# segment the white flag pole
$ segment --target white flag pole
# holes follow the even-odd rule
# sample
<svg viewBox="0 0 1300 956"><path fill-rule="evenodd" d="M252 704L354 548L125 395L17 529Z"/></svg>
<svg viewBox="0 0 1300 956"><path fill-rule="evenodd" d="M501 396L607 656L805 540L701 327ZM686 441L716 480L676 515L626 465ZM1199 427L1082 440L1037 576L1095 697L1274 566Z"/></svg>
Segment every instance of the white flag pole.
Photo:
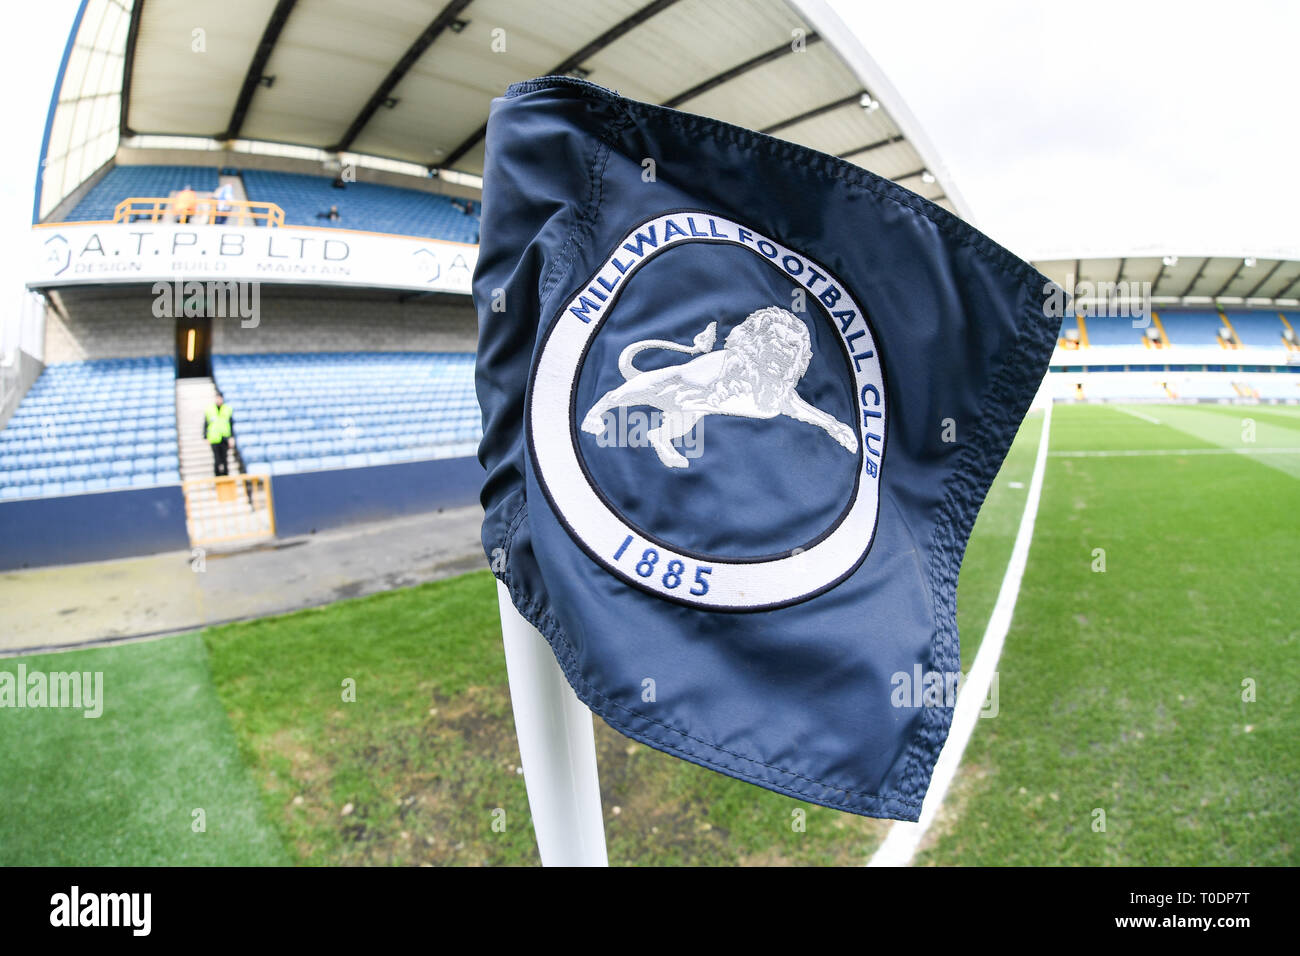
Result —
<svg viewBox="0 0 1300 956"><path fill-rule="evenodd" d="M543 866L608 866L594 739L593 716L568 684L545 638L515 608L505 586L498 580L499 609L513 712L535 834Z"/></svg>

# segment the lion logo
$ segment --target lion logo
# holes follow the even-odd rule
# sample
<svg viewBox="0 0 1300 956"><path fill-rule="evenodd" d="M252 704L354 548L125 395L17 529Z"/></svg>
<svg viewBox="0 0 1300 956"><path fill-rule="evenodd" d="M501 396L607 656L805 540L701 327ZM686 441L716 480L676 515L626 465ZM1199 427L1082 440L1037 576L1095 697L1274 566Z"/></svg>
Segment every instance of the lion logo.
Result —
<svg viewBox="0 0 1300 956"><path fill-rule="evenodd" d="M662 423L646 435L663 465L672 468L688 468L689 460L673 447L672 441L687 434L703 417L714 414L769 420L781 414L822 429L852 455L858 451L858 440L852 428L804 401L795 390L813 358L810 335L804 323L787 310L774 306L755 310L729 333L722 349L714 351L718 323L712 321L688 346L665 340L643 340L629 345L620 355L618 365L626 382L603 395L582 418L581 430L600 437L606 431L605 413L617 407L650 406L663 412ZM639 352L653 347L695 356L685 363L654 370L638 370L632 361Z"/></svg>

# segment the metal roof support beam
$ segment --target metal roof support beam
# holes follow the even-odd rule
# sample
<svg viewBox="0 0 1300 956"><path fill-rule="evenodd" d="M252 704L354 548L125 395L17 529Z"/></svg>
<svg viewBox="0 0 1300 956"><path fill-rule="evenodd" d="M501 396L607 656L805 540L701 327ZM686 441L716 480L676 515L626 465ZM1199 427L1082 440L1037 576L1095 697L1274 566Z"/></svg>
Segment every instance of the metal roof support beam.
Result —
<svg viewBox="0 0 1300 956"><path fill-rule="evenodd" d="M128 124L134 57L145 0L135 0L131 11L125 48L120 100L119 135L123 137L133 135L133 131ZM80 20L80 15L78 15L78 25Z"/></svg>
<svg viewBox="0 0 1300 956"><path fill-rule="evenodd" d="M892 177L889 181L899 184L906 180L924 175L929 171L928 167L923 167L896 177ZM936 204L947 198L946 193L942 191L934 197L926 200ZM937 178L932 181L937 184Z"/></svg>
<svg viewBox="0 0 1300 956"><path fill-rule="evenodd" d="M229 140L238 138L254 95L259 85L275 45L284 26L297 0L278 0L265 28L246 75L226 130L219 138Z"/></svg>
<svg viewBox="0 0 1300 956"><path fill-rule="evenodd" d="M472 0L451 0L417 38L390 71L351 123L341 138L330 150L337 152L347 150L380 108L385 104L392 92L409 71L445 30L452 26Z"/></svg>
<svg viewBox="0 0 1300 956"><path fill-rule="evenodd" d="M1287 294L1290 292L1300 283L1300 274L1295 279L1282 289L1273 297L1274 301L1291 297Z"/></svg>
<svg viewBox="0 0 1300 956"><path fill-rule="evenodd" d="M673 5L679 0L654 0L618 23L550 70L550 75L564 75L581 66L585 61L609 46L624 35Z"/></svg>
<svg viewBox="0 0 1300 956"><path fill-rule="evenodd" d="M905 137L900 134L838 154L837 158L844 159L906 141Z"/></svg>
<svg viewBox="0 0 1300 956"><path fill-rule="evenodd" d="M1151 285L1151 292L1152 296L1158 295L1158 288L1166 270L1166 265L1162 256L1160 267L1156 276Z"/></svg>
<svg viewBox="0 0 1300 956"><path fill-rule="evenodd" d="M857 104L866 91L860 91L843 98L815 108L764 128L759 132L770 134L842 108L851 104Z"/></svg>
<svg viewBox="0 0 1300 956"><path fill-rule="evenodd" d="M687 101L693 99L746 73L795 52L793 43L784 43L777 47L741 63L663 102L662 106L674 108ZM804 38L805 49L821 40L820 35L811 31Z"/></svg>
<svg viewBox="0 0 1300 956"><path fill-rule="evenodd" d="M651 0L653 1L616 24L548 71L549 75L565 75L633 29L674 4L679 0ZM429 169L449 168L471 150L484 138L486 131L485 123L437 163L432 165Z"/></svg>
<svg viewBox="0 0 1300 956"><path fill-rule="evenodd" d="M1247 299L1254 297L1256 292L1266 284L1283 264L1283 260L1278 260L1275 264L1264 276L1260 281L1247 292L1244 298Z"/></svg>
<svg viewBox="0 0 1300 956"><path fill-rule="evenodd" d="M1224 293L1241 274L1245 267L1245 259L1240 259L1236 269L1222 286L1211 296L1216 300Z"/></svg>
<svg viewBox="0 0 1300 956"><path fill-rule="evenodd" d="M1206 269L1211 259L1207 256L1202 262L1200 266L1190 282L1185 288L1181 295L1184 298L1189 296Z"/></svg>

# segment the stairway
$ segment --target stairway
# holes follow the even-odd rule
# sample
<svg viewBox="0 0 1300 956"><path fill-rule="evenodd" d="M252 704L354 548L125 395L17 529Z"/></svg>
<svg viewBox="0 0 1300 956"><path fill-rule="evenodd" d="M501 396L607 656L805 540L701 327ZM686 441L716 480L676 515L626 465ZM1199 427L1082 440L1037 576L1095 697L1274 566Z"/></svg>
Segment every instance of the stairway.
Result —
<svg viewBox="0 0 1300 956"><path fill-rule="evenodd" d="M265 488L238 483L219 488L217 481L200 481L214 478L214 465L211 447L203 435L204 412L214 402L216 389L210 377L177 378L176 401L180 471L186 498L187 523L192 544L233 541L246 542L270 537L272 526L268 498ZM228 459L229 475L242 474L235 449L231 449ZM235 435L237 442L239 421L236 408Z"/></svg>
<svg viewBox="0 0 1300 956"><path fill-rule="evenodd" d="M242 176L235 174L221 174L219 177L219 185L225 185L228 183L232 186L233 194L232 198L237 201L247 201L247 196L243 181Z"/></svg>
<svg viewBox="0 0 1300 956"><path fill-rule="evenodd" d="M177 378L176 401L180 469L182 481L213 476L214 472L213 458L210 446L202 434L202 424L205 410L215 399L215 387L210 377L199 378ZM232 452L229 463L232 473L236 473L238 466L235 456Z"/></svg>

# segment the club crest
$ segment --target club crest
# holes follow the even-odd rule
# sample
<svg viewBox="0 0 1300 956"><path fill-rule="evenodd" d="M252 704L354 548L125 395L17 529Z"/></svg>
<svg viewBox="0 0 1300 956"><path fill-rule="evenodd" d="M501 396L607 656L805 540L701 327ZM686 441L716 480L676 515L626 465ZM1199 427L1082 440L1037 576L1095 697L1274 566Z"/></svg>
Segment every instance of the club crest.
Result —
<svg viewBox="0 0 1300 956"><path fill-rule="evenodd" d="M874 334L850 292L826 268L778 242L721 216L698 212L667 213L639 225L617 245L596 274L564 303L546 332L532 375L526 419L528 440L539 483L564 527L589 556L624 582L668 600L714 610L742 611L787 606L827 590L852 573L864 559L875 533L886 432L886 391ZM789 471L813 456L822 463L800 495L848 501L826 526L811 528L805 546L745 555L706 553L674 539L672 531L632 520L603 489L579 447L581 434L605 438L616 413L654 414L645 442L654 452L603 441L593 452L619 460L642 496L665 480L669 499L677 488L706 488L719 499L695 503L708 512L738 514L746 522L780 521L785 508L770 497L768 507L754 509L752 495L726 492L726 481L760 477L764 468ZM755 301L754 286L734 297L750 302L726 319L726 289L696 306L676 293L692 284L668 281L674 320L670 336L632 338L632 329L660 324L657 311L627 314L622 331L593 353L592 344L603 328L619 328L621 297L638 279L641 269L668 249L688 247L692 242L744 249L744 269L759 269L758 286L788 284L805 311ZM734 422L721 432L728 444L690 460L673 444L712 416ZM579 382L588 363L595 371L579 396ZM702 485L688 477L701 470L709 479ZM690 314L711 319L688 325ZM784 274L769 280L769 266Z"/></svg>
<svg viewBox="0 0 1300 956"><path fill-rule="evenodd" d="M606 431L605 413L614 408L642 405L659 409L663 414L662 423L647 435L663 465L673 468L687 468L690 461L673 447L672 442L688 433L703 417L716 414L755 419L770 419L782 414L822 429L850 453L858 452L858 440L850 427L804 401L795 389L812 359L811 339L804 323L787 310L774 306L753 311L729 334L722 349L715 351L717 322L710 323L688 347L666 340L645 340L631 344L620 354L619 369L626 383L608 392L588 411L581 424L583 430L599 437ZM632 363L637 353L651 348L682 352L695 357L681 365L641 372Z"/></svg>

